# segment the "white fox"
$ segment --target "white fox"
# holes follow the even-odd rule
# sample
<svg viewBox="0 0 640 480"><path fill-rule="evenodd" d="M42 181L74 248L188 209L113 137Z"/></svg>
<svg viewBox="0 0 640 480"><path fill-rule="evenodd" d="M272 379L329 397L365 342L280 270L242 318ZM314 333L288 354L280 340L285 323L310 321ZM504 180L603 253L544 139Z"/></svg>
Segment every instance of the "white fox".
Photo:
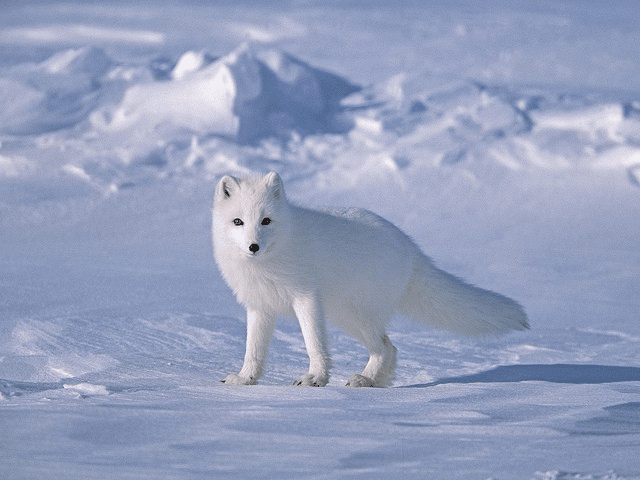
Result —
<svg viewBox="0 0 640 480"><path fill-rule="evenodd" d="M331 366L325 323L327 318L365 345L371 355L362 373L352 375L347 382L348 387L387 387L393 382L397 351L384 331L396 312L414 320L457 333L476 335L528 329L527 317L520 305L507 297L472 286L435 267L410 238L389 222L367 210L352 208L346 209L314 210L298 207L288 202L280 176L273 171L264 176L250 176L243 178L224 176L217 185L213 211L213 239L215 259L223 277L247 312L247 336L244 363L239 373L226 376L222 381L230 385L255 384L261 376L277 316L294 316L298 319L310 361L308 372L293 382L298 386L325 386L329 380Z"/></svg>

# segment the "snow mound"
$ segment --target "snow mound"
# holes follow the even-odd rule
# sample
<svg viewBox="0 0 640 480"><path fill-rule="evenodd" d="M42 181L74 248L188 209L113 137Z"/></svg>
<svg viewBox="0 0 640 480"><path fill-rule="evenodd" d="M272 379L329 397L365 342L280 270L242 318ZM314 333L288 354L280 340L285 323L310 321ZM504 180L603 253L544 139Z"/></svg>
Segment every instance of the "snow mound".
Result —
<svg viewBox="0 0 640 480"><path fill-rule="evenodd" d="M0 75L0 133L18 135L41 134L74 126L89 117L91 125L101 134L135 131L144 133L161 132L160 136L177 131L186 131L200 135L213 135L227 137L244 144L270 135L287 136L292 132L304 135L321 132L342 131L344 127L339 120L339 101L359 88L340 77L312 67L293 57L273 48L264 48L245 44L217 60L205 53L188 51L178 60L167 80L162 78L152 65L145 69L118 65L100 48L86 47L61 51L42 63L20 65Z"/></svg>
<svg viewBox="0 0 640 480"><path fill-rule="evenodd" d="M40 64L26 64L20 65L0 75L0 133L21 135L40 134L73 126L82 120L99 105L101 86L101 78L113 67L114 63L103 50L93 47L83 47L59 52Z"/></svg>
<svg viewBox="0 0 640 480"><path fill-rule="evenodd" d="M516 89L486 85L469 80L401 74L347 99L353 110L355 128L349 134L354 143L386 153L383 163L395 170L419 161L438 167L464 169L475 178L507 171L581 171L626 170L630 181L637 185L640 165L640 122L637 105L622 99L616 101L595 95L577 95L568 100L565 94L548 90Z"/></svg>
<svg viewBox="0 0 640 480"><path fill-rule="evenodd" d="M349 178L348 186L392 176L402 179L428 169L453 169L478 182L493 182L510 172L570 171L620 172L620 178L638 187L640 183L640 107L633 101L585 95L568 95L543 89L497 87L469 80L435 75L401 73L362 90L345 79L312 66L273 47L244 44L220 58L203 51L186 51L177 59L157 58L145 64L117 63L100 48L86 47L61 51L41 63L25 63L0 72L0 134L9 138L1 139L0 176L5 182L35 181L36 171L44 184L52 172L55 184L70 184L75 192L99 192L107 197L125 188L177 176L213 178L223 173L276 169L286 176L288 168L308 178L321 172L327 185ZM32 156L19 147L25 142L32 145Z"/></svg>
<svg viewBox="0 0 640 480"><path fill-rule="evenodd" d="M287 135L291 130L303 134L333 131L340 128L336 119L339 101L357 88L341 78L314 68L278 50L243 45L234 51L208 65L205 55L188 51L180 59L171 74L171 80L167 82L153 82L135 85L128 89L123 99L117 106L101 109L92 116L92 123L99 130L107 132L119 132L134 128L150 131L163 127L182 129L202 135L207 134L224 136L245 144L270 135Z"/></svg>

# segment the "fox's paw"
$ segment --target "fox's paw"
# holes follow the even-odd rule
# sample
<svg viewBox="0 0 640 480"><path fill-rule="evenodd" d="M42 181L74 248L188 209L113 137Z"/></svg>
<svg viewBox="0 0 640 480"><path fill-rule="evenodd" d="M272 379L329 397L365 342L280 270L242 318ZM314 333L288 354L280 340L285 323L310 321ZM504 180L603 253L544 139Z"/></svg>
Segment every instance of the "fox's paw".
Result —
<svg viewBox="0 0 640 480"><path fill-rule="evenodd" d="M321 376L313 375L308 373L303 375L293 382L293 386L312 387L324 387L328 382L328 376Z"/></svg>
<svg viewBox="0 0 640 480"><path fill-rule="evenodd" d="M376 385L375 381L368 377L364 376L360 374L353 374L347 379L346 387L354 388L367 387L375 387Z"/></svg>
<svg viewBox="0 0 640 480"><path fill-rule="evenodd" d="M253 385L257 383L257 379L250 377L241 376L237 374L230 374L220 381L228 385Z"/></svg>

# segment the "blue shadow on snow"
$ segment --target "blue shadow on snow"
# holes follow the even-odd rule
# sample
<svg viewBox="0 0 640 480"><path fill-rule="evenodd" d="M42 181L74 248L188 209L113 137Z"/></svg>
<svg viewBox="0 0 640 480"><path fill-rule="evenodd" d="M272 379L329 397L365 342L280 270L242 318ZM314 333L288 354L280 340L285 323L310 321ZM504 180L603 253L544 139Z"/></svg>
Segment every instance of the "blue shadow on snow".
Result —
<svg viewBox="0 0 640 480"><path fill-rule="evenodd" d="M575 384L595 384L640 381L640 368L636 367L576 364L531 364L529 365L517 365L499 366L490 370L474 374L445 378L426 384L409 385L403 388L421 388L447 384L486 383L506 382L511 383L526 381L542 381L554 383Z"/></svg>

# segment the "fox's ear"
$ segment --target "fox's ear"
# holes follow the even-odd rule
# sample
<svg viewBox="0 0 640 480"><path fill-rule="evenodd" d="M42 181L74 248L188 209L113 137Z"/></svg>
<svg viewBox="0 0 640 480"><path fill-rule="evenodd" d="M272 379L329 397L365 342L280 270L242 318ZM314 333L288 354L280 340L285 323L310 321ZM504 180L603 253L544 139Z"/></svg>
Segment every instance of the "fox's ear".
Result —
<svg viewBox="0 0 640 480"><path fill-rule="evenodd" d="M265 177L265 182L267 186L271 191L273 195L276 199L280 199L285 197L284 188L283 183L281 178L277 172L269 172Z"/></svg>
<svg viewBox="0 0 640 480"><path fill-rule="evenodd" d="M239 187L239 181L235 177L227 176L222 177L218 183L216 190L216 198L221 199L226 199L231 198Z"/></svg>

